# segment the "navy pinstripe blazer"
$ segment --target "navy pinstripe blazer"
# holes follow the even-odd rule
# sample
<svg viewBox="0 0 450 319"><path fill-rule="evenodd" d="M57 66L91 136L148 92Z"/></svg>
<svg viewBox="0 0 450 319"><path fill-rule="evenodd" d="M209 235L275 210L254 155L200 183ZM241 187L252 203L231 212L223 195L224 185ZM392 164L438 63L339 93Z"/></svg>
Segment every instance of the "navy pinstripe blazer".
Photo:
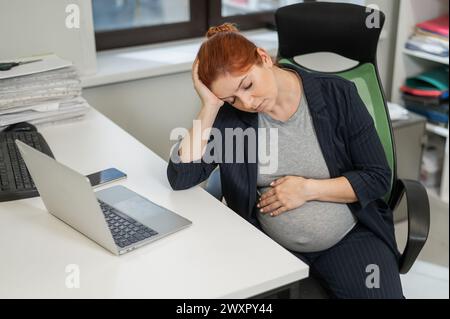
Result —
<svg viewBox="0 0 450 319"><path fill-rule="evenodd" d="M345 176L351 184L357 196L358 202L347 204L357 219L387 244L398 258L399 254L395 239L392 211L381 198L390 190L391 171L372 119L361 99L353 82L335 76L309 72L291 65L285 65L285 67L295 70L303 80L303 86L318 141L330 173L331 178ZM185 163L169 161L167 172L169 182L174 190L183 190L196 185L207 179L216 166L220 166L223 195L229 207L248 221L259 227L255 212L257 197L257 164L248 160L247 151L249 145L245 144L245 158L244 163L211 163L200 162ZM225 136L225 128L242 129L252 128L258 131L258 114L239 111L228 104L221 107L213 125ZM177 156L176 149L172 156Z"/></svg>

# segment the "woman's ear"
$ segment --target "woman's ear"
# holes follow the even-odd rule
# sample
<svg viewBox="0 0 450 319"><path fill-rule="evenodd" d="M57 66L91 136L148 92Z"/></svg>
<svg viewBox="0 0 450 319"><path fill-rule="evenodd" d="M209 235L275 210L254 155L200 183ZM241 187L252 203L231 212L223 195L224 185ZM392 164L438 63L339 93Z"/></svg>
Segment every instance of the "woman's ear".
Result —
<svg viewBox="0 0 450 319"><path fill-rule="evenodd" d="M258 46L257 51L260 56L264 66L271 67L273 66L273 62L271 57L270 56L267 52L267 51L262 48L259 48Z"/></svg>

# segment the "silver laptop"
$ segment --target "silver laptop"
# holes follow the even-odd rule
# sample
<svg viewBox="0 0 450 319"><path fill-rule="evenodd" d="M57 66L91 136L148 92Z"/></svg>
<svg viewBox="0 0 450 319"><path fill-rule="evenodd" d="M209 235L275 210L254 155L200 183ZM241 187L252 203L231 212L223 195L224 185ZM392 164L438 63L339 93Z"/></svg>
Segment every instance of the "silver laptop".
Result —
<svg viewBox="0 0 450 319"><path fill-rule="evenodd" d="M88 178L69 168L59 163L53 159L16 139L17 145L43 201L48 211L53 215L102 246L114 254L120 255L182 229L192 224L190 221L152 202L123 186L115 186L94 193Z"/></svg>

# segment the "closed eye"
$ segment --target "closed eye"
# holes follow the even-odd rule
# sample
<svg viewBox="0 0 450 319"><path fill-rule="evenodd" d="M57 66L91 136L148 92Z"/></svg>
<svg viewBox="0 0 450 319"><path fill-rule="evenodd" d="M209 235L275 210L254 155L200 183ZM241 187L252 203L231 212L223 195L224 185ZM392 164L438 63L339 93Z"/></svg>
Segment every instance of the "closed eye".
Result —
<svg viewBox="0 0 450 319"><path fill-rule="evenodd" d="M252 81L250 84L245 87L244 86L244 90L247 90L251 88L253 84ZM236 98L235 98L229 103L233 105L236 101Z"/></svg>

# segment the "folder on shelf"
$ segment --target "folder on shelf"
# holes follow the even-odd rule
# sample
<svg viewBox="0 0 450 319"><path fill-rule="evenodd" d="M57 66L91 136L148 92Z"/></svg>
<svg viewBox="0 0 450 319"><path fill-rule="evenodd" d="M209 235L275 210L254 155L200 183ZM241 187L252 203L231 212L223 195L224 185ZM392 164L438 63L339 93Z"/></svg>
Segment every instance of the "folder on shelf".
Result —
<svg viewBox="0 0 450 319"><path fill-rule="evenodd" d="M448 75L449 77L448 67L440 67L425 72L413 77L407 78L405 84L401 88L402 92L414 95L422 96L448 98L449 80Z"/></svg>
<svg viewBox="0 0 450 319"><path fill-rule="evenodd" d="M439 97L425 97L404 93L402 95L403 100L407 103L414 103L426 106L438 106L446 102L448 103L448 99L442 99Z"/></svg>
<svg viewBox="0 0 450 319"><path fill-rule="evenodd" d="M413 34L408 40L405 45L406 48L410 50L423 52L431 54L435 56L442 57L449 57L449 46L448 41L446 42L439 39L428 36L423 35Z"/></svg>
<svg viewBox="0 0 450 319"><path fill-rule="evenodd" d="M431 122L438 124L442 124L444 125L448 123L448 104L447 107L447 113L432 108L421 106L422 105L411 104L407 104L406 107L409 110L413 112L424 116Z"/></svg>
<svg viewBox="0 0 450 319"><path fill-rule="evenodd" d="M441 35L446 36L448 39L449 35L449 15L447 14L434 19L428 20L418 24L417 23L417 27L423 30Z"/></svg>

